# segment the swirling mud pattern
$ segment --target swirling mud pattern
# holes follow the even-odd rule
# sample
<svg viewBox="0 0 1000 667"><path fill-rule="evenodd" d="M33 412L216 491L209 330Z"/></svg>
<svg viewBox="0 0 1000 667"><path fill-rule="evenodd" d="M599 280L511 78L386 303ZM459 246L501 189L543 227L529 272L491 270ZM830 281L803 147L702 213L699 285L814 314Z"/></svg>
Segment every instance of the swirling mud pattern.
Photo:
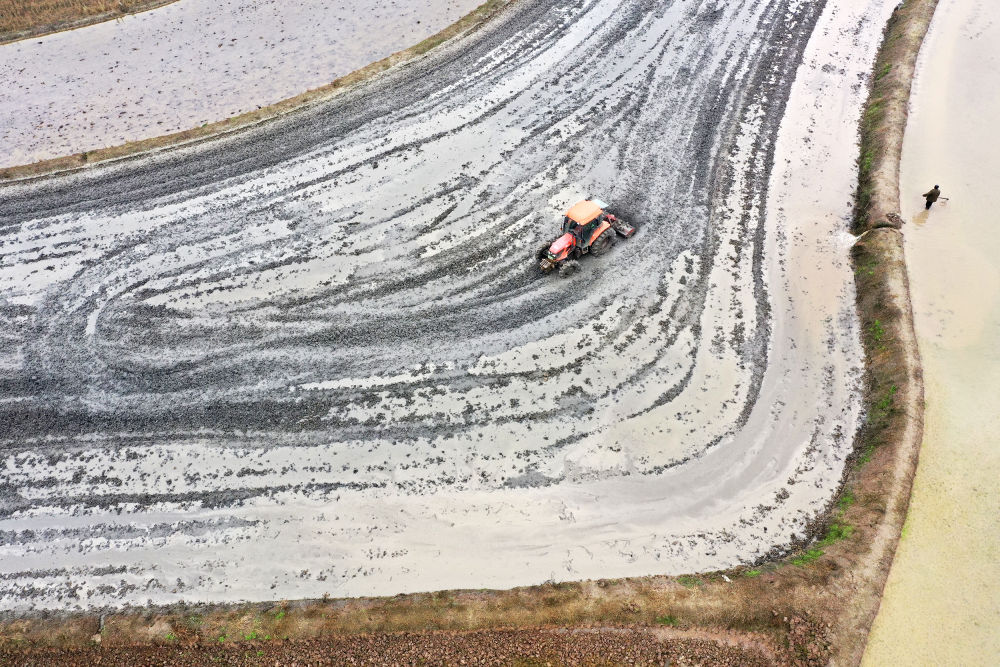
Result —
<svg viewBox="0 0 1000 667"><path fill-rule="evenodd" d="M786 286L791 241L767 203L776 138L793 78L825 3L786 0L540 1L519 3L487 28L324 104L226 140L0 190L0 472L0 597L3 609L115 607L129 604L362 595L713 569L754 561L796 539L834 493L859 419L857 329L844 276L829 278L837 294L829 308L804 305ZM639 231L567 279L538 273L534 251L557 233L562 210L586 196L600 197Z"/></svg>

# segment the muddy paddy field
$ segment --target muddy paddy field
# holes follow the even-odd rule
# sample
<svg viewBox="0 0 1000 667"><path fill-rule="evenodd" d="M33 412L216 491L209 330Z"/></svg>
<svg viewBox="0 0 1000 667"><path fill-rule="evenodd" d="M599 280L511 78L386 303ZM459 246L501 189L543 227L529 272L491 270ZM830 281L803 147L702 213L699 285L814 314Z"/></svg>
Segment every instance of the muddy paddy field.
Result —
<svg viewBox="0 0 1000 667"><path fill-rule="evenodd" d="M482 29L323 104L224 140L48 179L5 185L0 192L0 606L9 613L113 609L134 605L365 596L750 567L807 539L839 487L861 418L862 351L848 253L857 123L871 63L893 2L598 2L521 2ZM562 210L587 196L599 196L640 231L568 279L537 274L533 251L556 233Z"/></svg>

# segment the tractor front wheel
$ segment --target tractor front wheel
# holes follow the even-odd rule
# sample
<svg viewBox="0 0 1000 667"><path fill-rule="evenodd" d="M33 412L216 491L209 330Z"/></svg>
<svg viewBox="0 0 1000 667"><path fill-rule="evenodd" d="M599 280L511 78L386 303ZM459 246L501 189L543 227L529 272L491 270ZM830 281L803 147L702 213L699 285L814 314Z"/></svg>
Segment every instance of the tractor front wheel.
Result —
<svg viewBox="0 0 1000 667"><path fill-rule="evenodd" d="M571 276L579 269L579 263L575 260L566 260L559 266L559 276L565 278Z"/></svg>
<svg viewBox="0 0 1000 667"><path fill-rule="evenodd" d="M551 244L547 243L537 249L536 255L536 259L540 260L546 258Z"/></svg>
<svg viewBox="0 0 1000 667"><path fill-rule="evenodd" d="M596 256L605 254L607 252L613 247L615 239L615 233L613 229L609 227L595 240L591 247L591 253Z"/></svg>

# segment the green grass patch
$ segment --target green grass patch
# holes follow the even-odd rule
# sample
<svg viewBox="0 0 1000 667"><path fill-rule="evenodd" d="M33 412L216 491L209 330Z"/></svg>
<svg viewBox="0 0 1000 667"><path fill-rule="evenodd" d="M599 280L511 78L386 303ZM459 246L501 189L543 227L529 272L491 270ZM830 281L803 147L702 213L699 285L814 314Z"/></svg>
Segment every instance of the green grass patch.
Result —
<svg viewBox="0 0 1000 667"><path fill-rule="evenodd" d="M660 616L655 619L657 624L674 627L679 624L679 619L672 615L663 615L665 616Z"/></svg>
<svg viewBox="0 0 1000 667"><path fill-rule="evenodd" d="M819 548L814 548L808 550L791 560L791 564L798 566L804 566L813 562L820 558L825 552Z"/></svg>
<svg viewBox="0 0 1000 667"><path fill-rule="evenodd" d="M875 81L879 81L890 73L893 67L892 63L886 63L881 69L875 77Z"/></svg>
<svg viewBox="0 0 1000 667"><path fill-rule="evenodd" d="M882 99L870 101L868 106L864 113L861 125L861 152L858 162L859 177L855 200L854 223L855 228L860 229L865 223L874 193L874 187L872 181L872 174L875 168L875 161L882 151L882 143L878 133L879 128L885 116L885 107Z"/></svg>
<svg viewBox="0 0 1000 667"><path fill-rule="evenodd" d="M856 502L856 498L850 489L845 489L841 496L837 499L836 505L842 514L843 513Z"/></svg>
<svg viewBox="0 0 1000 667"><path fill-rule="evenodd" d="M889 415L893 408L895 395L898 391L898 387L893 383L886 392L874 405L874 410L876 417L880 419Z"/></svg>
<svg viewBox="0 0 1000 667"><path fill-rule="evenodd" d="M883 421L892 414L894 408L895 396L898 392L898 386L893 384L875 401L870 410L867 419L869 424L877 424Z"/></svg>
<svg viewBox="0 0 1000 667"><path fill-rule="evenodd" d="M749 578L753 578L761 575L763 570L757 569L752 569L745 572L743 576Z"/></svg>
<svg viewBox="0 0 1000 667"><path fill-rule="evenodd" d="M886 333L885 329L880 320L876 319L869 326L869 330L868 332L873 345L880 350L885 350Z"/></svg>
<svg viewBox="0 0 1000 667"><path fill-rule="evenodd" d="M876 409L882 411L888 411L892 407L894 395L898 392L898 387L894 384L892 384L886 394L876 404Z"/></svg>
<svg viewBox="0 0 1000 667"><path fill-rule="evenodd" d="M860 274L867 276L874 276L876 267L878 266L878 262L875 260L873 260L867 264L858 267L857 272Z"/></svg>
<svg viewBox="0 0 1000 667"><path fill-rule="evenodd" d="M688 575L684 575L677 578L677 582L683 586L690 588L700 586L704 583L700 578L693 576Z"/></svg>
<svg viewBox="0 0 1000 667"><path fill-rule="evenodd" d="M885 340L885 328L879 320L875 320L868 328L868 331L871 335L873 341L877 344Z"/></svg>
<svg viewBox="0 0 1000 667"><path fill-rule="evenodd" d="M822 548L826 547L836 542L850 537L854 531L854 527L846 524L834 523L830 527L826 535L817 543L817 547Z"/></svg>
<svg viewBox="0 0 1000 667"><path fill-rule="evenodd" d="M871 104L865 112L865 122L868 126L868 129L873 129L882 119L884 115L884 107L883 102L879 101Z"/></svg>
<svg viewBox="0 0 1000 667"><path fill-rule="evenodd" d="M869 150L864 152L860 161L859 168L862 175L866 176L871 173L871 171L874 165L874 160L875 156L871 150Z"/></svg>
<svg viewBox="0 0 1000 667"><path fill-rule="evenodd" d="M875 450L876 446L874 443L871 443L866 446L858 460L856 468L860 468L870 462Z"/></svg>
<svg viewBox="0 0 1000 667"><path fill-rule="evenodd" d="M792 564L798 566L805 566L814 562L824 555L824 548L828 547L836 542L850 537L854 531L854 527L846 524L838 523L834 523L829 528L826 535L811 548L791 559Z"/></svg>
<svg viewBox="0 0 1000 667"><path fill-rule="evenodd" d="M868 184L866 179L866 184L859 187L856 197L857 202L855 220L856 218L856 224L860 225L867 214L874 192L874 187Z"/></svg>

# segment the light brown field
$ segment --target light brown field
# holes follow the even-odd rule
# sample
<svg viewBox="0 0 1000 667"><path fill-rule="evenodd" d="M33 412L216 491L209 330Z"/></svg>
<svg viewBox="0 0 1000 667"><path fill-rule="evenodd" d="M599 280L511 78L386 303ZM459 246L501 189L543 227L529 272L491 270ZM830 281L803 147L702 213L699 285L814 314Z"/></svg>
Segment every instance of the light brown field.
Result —
<svg viewBox="0 0 1000 667"><path fill-rule="evenodd" d="M926 429L905 528L863 662L866 667L903 664L964 665L996 665L1000 648L1000 529L995 517L1000 504L1000 450L996 447L1000 426L1000 401L994 388L1000 385L1000 275L995 261L1000 247L992 183L986 175L1000 172L1000 137L993 121L1000 113L1000 96L982 93L1000 85L994 54L1000 34L1000 6L990 0L942 0L929 37L921 53L902 155L900 184L906 253L912 276L915 322L927 387ZM921 195L929 186L939 182L947 199L926 210Z"/></svg>

